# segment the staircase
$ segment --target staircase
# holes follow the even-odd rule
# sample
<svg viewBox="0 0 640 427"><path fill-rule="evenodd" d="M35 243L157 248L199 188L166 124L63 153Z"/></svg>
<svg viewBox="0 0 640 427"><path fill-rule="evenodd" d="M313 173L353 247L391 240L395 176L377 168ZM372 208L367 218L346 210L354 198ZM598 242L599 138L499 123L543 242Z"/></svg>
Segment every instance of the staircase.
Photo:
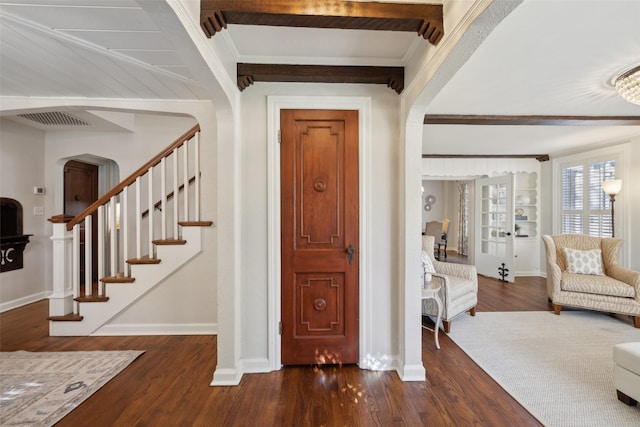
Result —
<svg viewBox="0 0 640 427"><path fill-rule="evenodd" d="M202 227L212 226L212 222L200 220L200 199L199 126L196 125L81 213L75 217L59 215L50 219L54 228L53 240L54 289L50 298L50 336L89 336L137 301L175 271L187 263L202 250ZM97 270L98 283L94 280ZM97 265L92 265L95 257Z"/></svg>

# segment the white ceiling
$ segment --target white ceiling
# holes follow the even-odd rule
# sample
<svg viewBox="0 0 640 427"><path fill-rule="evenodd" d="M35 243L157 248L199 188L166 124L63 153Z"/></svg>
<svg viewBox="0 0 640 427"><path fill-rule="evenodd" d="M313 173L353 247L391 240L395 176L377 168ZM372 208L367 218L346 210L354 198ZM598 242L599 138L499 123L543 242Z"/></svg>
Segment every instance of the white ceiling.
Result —
<svg viewBox="0 0 640 427"><path fill-rule="evenodd" d="M640 1L618 0L525 0L498 26L437 95L427 109L426 114L516 115L601 116L640 116L640 105L630 104L618 96L610 80L640 61ZM595 127L591 126L487 126L425 125L423 152L445 154L558 154L601 142L622 140L630 135L640 135L640 126Z"/></svg>
<svg viewBox="0 0 640 427"><path fill-rule="evenodd" d="M428 114L640 116L640 106L628 104L616 95L610 84L611 77L640 61L640 0L525 0L492 32L478 49L447 83L426 109ZM166 25L168 5L159 0L0 0L0 95L26 96L164 99L206 99L206 84L193 76L203 76L202 63L186 60L185 49L195 49L182 43ZM396 66L406 64L426 42L414 33L229 25L228 29L215 36L226 44L237 62ZM422 152L448 154L486 154L559 153L594 143L616 140L640 133L640 127L585 127L473 126L426 125ZM196 0L183 0L188 8L197 8ZM444 0L446 14L447 4L457 0Z"/></svg>
<svg viewBox="0 0 640 427"><path fill-rule="evenodd" d="M193 79L189 68L181 59L178 48L156 23L137 0L1 0L0 8L0 94L11 96L79 97L162 99L197 99L205 95L200 84Z"/></svg>

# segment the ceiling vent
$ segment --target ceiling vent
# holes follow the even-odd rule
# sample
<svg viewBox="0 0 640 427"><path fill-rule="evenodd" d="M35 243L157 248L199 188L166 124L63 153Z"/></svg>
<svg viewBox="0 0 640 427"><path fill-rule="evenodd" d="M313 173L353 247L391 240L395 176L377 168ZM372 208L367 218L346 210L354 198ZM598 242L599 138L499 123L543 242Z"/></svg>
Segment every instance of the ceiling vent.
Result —
<svg viewBox="0 0 640 427"><path fill-rule="evenodd" d="M90 124L75 116L62 112L45 112L41 113L20 114L19 117L36 122L42 125L59 126L90 126Z"/></svg>

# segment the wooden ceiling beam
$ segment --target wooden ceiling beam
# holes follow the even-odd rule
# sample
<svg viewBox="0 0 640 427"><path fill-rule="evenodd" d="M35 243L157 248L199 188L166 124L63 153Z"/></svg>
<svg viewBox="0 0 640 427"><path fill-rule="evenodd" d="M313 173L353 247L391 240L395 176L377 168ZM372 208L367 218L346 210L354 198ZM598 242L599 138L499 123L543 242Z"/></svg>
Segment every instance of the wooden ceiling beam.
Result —
<svg viewBox="0 0 640 427"><path fill-rule="evenodd" d="M363 66L336 66L314 65L266 64L257 64L237 63L237 86L242 91L255 82L292 82L327 83L385 84L400 94L404 87L404 67Z"/></svg>
<svg viewBox="0 0 640 427"><path fill-rule="evenodd" d="M447 115L427 114L424 118L424 124L437 125L505 125L512 126L529 125L552 126L636 126L640 125L640 116L564 116L542 115Z"/></svg>
<svg viewBox="0 0 640 427"><path fill-rule="evenodd" d="M550 158L548 154L524 154L502 155L489 155L491 154L484 155L462 154L423 154L421 158L534 158L540 162L548 161Z"/></svg>
<svg viewBox="0 0 640 427"><path fill-rule="evenodd" d="M201 0L201 11L200 20L202 29L209 38L232 24L347 29L414 32L434 45L440 41L444 33L442 4L394 3L369 2L337 0Z"/></svg>

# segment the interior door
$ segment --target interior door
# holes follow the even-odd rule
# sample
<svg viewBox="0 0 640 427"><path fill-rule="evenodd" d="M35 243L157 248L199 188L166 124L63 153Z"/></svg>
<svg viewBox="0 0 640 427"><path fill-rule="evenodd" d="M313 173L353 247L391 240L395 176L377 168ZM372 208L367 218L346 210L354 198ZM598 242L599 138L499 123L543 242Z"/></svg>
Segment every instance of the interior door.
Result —
<svg viewBox="0 0 640 427"><path fill-rule="evenodd" d="M64 214L76 216L82 212L98 199L98 166L73 160L66 163L64 169ZM97 286L98 273L97 270L97 217L94 213L92 220L92 283ZM80 223L80 284L84 284L85 280L85 254L84 221Z"/></svg>
<svg viewBox="0 0 640 427"><path fill-rule="evenodd" d="M478 273L487 276L513 282L515 273L514 268L514 199L513 195L514 181L514 174L477 179L475 187L475 261Z"/></svg>
<svg viewBox="0 0 640 427"><path fill-rule="evenodd" d="M357 363L359 355L359 222L358 143L358 111L302 110L281 110L281 306L282 338L281 359L283 364Z"/></svg>

